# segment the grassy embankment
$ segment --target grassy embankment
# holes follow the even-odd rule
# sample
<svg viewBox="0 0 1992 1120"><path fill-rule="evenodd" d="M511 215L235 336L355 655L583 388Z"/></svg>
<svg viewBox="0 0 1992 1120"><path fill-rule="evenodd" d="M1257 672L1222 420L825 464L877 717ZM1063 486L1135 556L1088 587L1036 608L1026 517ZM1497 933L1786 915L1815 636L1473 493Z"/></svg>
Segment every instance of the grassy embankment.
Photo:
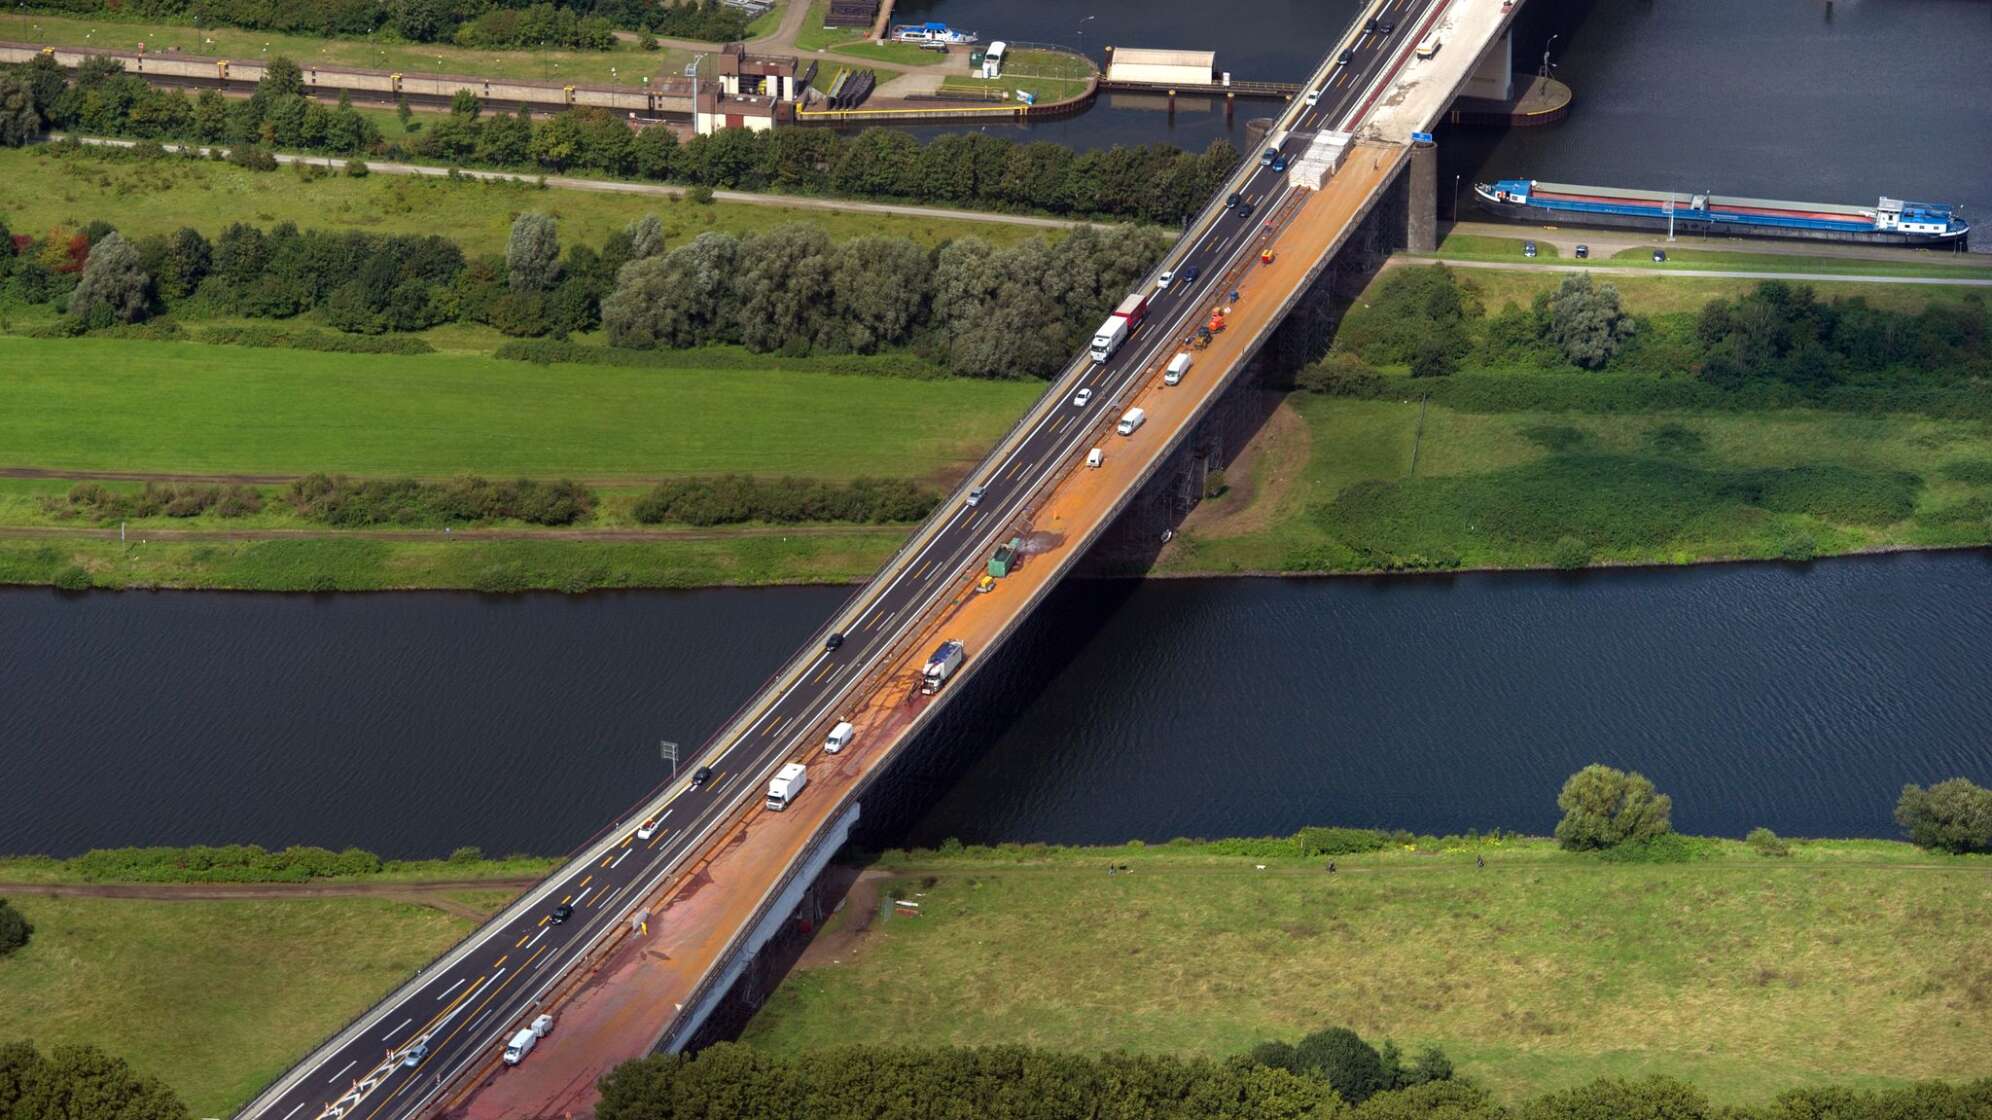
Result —
<svg viewBox="0 0 1992 1120"><path fill-rule="evenodd" d="M1435 254L1414 254L1432 259L1494 262L1512 264L1554 264L1580 267L1643 268L1662 274L1680 269L1754 271L1981 279L1992 278L1992 270L1983 257L1934 251L1886 250L1876 258L1784 252L1696 248L1701 239L1667 245L1662 238L1600 256L1597 247L1585 261L1563 256L1557 244L1537 236L1538 256L1532 261L1522 252L1526 234L1512 238L1458 233L1444 236ZM1665 262L1653 262L1652 249L1665 248L1669 259ZM1598 234L1618 240L1637 234L1621 231ZM1575 229L1560 231L1559 237L1572 238L1586 236ZM1734 245L1737 241L1720 239L1711 244ZM1797 250L1792 243L1775 243Z"/></svg>
<svg viewBox="0 0 1992 1120"><path fill-rule="evenodd" d="M474 49L452 45L328 38L219 26L199 27L167 22L132 20L113 16L77 17L38 13L0 13L0 40L134 52L142 42L148 55L180 54L256 62L283 54L303 65L350 67L414 73L442 73L542 81L577 81L639 85L639 78L677 75L694 55L683 49L644 51L635 43L619 39L609 51L554 49L545 51Z"/></svg>
<svg viewBox="0 0 1992 1120"><path fill-rule="evenodd" d="M939 89L943 93L964 93L981 96L999 94L1014 98L1018 90L1030 93L1039 105L1075 97L1084 92L1093 72L1089 63L1076 56L1048 50L1017 50L1006 55L1002 77L995 79L955 75L946 76Z"/></svg>
<svg viewBox="0 0 1992 1120"><path fill-rule="evenodd" d="M1197 511L1158 567L1172 574L1254 571L1360 571L1384 566L1529 567L1565 563L1558 543L1572 537L1588 545L1590 563L1666 564L1982 544L1992 539L1992 433L1984 421L1895 413L1864 415L1807 409L1658 412L1587 409L1569 391L1627 374L1488 374L1469 365L1459 377L1483 376L1508 387L1507 398L1538 405L1508 410L1421 405L1415 380L1397 400L1356 400L1296 393L1287 398L1227 478L1229 490ZM1629 311L1647 316L1691 316L1711 297L1740 295L1755 282L1701 277L1614 278ZM1560 282L1553 273L1462 271L1490 311L1511 300L1521 305ZM1929 301L1968 298L1966 289L1829 283L1817 285L1822 297L1859 294L1876 306L1913 311ZM1764 486L1765 471L1791 472L1775 488Z"/></svg>
<svg viewBox="0 0 1992 1120"><path fill-rule="evenodd" d="M235 221L268 227L285 220L309 228L441 235L459 243L468 254L502 253L511 223L519 212L535 210L555 215L563 243L601 244L608 234L649 213L662 219L668 245L678 245L702 232L754 233L799 220L820 227L835 241L864 234L908 238L927 246L970 235L1000 246L1047 235L1045 230L1011 223L963 221L873 213L718 202L702 205L678 198L571 190L540 190L528 185L375 175L359 180L336 175L305 183L289 170L261 173L204 160L133 162L51 158L35 149L0 150L0 212L13 230L41 232L59 223L75 228L97 219L113 221L127 237L141 237L193 226L211 238Z"/></svg>
<svg viewBox="0 0 1992 1120"><path fill-rule="evenodd" d="M1935 856L1881 840L1796 844L1791 859L1768 859L1727 841L1705 863L1619 865L1557 851L1549 841L1509 841L1342 857L1331 877L1317 860L1212 855L1179 847L888 854L878 863L890 876L871 930L852 939L849 907L824 928L837 958L792 973L748 1028L744 1041L784 1053L835 1043L1031 1044L1059 1049L1233 1055L1268 1037L1290 1041L1321 1026L1342 1025L1407 1047L1437 1043L1472 1077L1510 1099L1607 1075L1670 1074L1692 1080L1719 1100L1761 1100L1788 1086L1986 1076L1992 1065L1982 1041L1992 1017L1992 860ZM919 901L917 920L890 914L893 896ZM1107 863L1129 864L1132 874L1103 875Z"/></svg>
<svg viewBox="0 0 1992 1120"><path fill-rule="evenodd" d="M0 365L13 406L0 415L0 440L15 467L225 475L293 475L322 471L368 476L574 477L604 484L604 512L569 535L547 530L516 540L480 539L476 532L401 541L322 529L312 540L149 539L154 530L235 532L307 527L274 509L252 518L157 518L132 525L125 546L112 535L22 535L18 525L49 524L38 499L68 490L67 480L13 480L0 487L0 506L16 537L0 540L0 581L48 582L69 565L84 566L98 586L152 585L251 589L670 586L860 578L898 547L903 526L853 526L706 532L679 539L590 539L588 533L627 526L626 509L646 478L734 472L841 480L863 476L951 480L1004 431L1040 388L1028 383L951 383L798 373L528 365L469 354L379 357L134 341L0 339Z"/></svg>
<svg viewBox="0 0 1992 1120"><path fill-rule="evenodd" d="M825 27L824 22L829 6L828 0L810 0L810 8L796 36L796 49L803 53L829 51L837 54L909 67L925 66L941 61L945 57L939 52L925 50L914 44L891 42L879 44L869 39L869 27ZM881 76L881 81L892 77L889 73Z"/></svg>

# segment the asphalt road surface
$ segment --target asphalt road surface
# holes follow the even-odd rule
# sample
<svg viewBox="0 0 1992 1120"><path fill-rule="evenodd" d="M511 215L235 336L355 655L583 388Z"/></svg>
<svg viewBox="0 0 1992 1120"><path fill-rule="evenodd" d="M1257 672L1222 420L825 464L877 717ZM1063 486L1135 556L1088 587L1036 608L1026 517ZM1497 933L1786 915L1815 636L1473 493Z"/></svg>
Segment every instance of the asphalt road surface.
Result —
<svg viewBox="0 0 1992 1120"><path fill-rule="evenodd" d="M1255 207L1250 217L1226 210L1190 245L1177 244L1160 269L1199 268L1200 280L1154 291L1148 316L1107 362L1076 362L1050 392L1064 403L1035 413L1032 427L968 479L984 491L973 507L959 493L926 544L889 579L868 584L836 617L846 637L836 650L825 649L821 631L778 679L791 680L740 737L706 744L696 762L712 772L700 789L678 782L656 808L657 833L639 839L635 818L620 825L615 842L535 888L536 905L524 918L482 931L389 1006L376 1009L344 1045L290 1074L280 1095L242 1114L250 1120L310 1120L391 1054L405 1058L344 1113L346 1120L396 1120L417 1112L457 1075L499 1050L565 968L617 923L627 921L633 904L714 828L762 791L770 772L796 754L857 685L938 600L954 592L1040 486L1085 453L1096 430L1096 415L1139 384L1144 370L1199 323L1207 287L1248 254L1264 222L1292 189L1253 152L1227 188ZM1394 0L1394 35L1363 34L1347 66L1325 64L1316 74L1319 104L1293 103L1278 126L1300 134L1286 148L1297 155L1311 132L1346 125L1360 95L1433 0ZM1086 406L1071 403L1080 389L1092 390ZM571 905L572 915L556 923L552 911Z"/></svg>

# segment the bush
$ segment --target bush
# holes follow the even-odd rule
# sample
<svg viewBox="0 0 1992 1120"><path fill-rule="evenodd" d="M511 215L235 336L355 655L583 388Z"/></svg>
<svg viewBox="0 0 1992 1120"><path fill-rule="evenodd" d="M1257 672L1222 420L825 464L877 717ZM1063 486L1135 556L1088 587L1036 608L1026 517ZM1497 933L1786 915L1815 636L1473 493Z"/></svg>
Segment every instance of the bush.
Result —
<svg viewBox="0 0 1992 1120"><path fill-rule="evenodd" d="M1293 1050L1293 1071L1318 1075L1327 1081L1345 1100L1357 1105L1375 1094L1392 1087L1379 1052L1347 1028L1330 1028L1309 1034L1300 1040Z"/></svg>
<svg viewBox="0 0 1992 1120"><path fill-rule="evenodd" d="M295 480L285 489L285 497L301 517L339 527L382 525L437 525L509 519L540 525L569 525L593 513L593 493L569 479L550 483L529 479L500 483L469 476L439 484L410 479L358 480L318 473Z"/></svg>
<svg viewBox="0 0 1992 1120"><path fill-rule="evenodd" d="M278 169L279 163L274 154L264 148L253 145L239 144L230 149L227 154L227 161L235 165L251 171L264 172L273 172Z"/></svg>
<svg viewBox="0 0 1992 1120"><path fill-rule="evenodd" d="M1905 785L1895 811L1895 819L1914 843L1921 847L1953 853L1992 851L1992 792L1960 777L1937 783L1927 789L1914 785Z"/></svg>
<svg viewBox="0 0 1992 1120"><path fill-rule="evenodd" d="M1789 845L1773 831L1764 827L1759 827L1750 831L1745 839L1745 843L1758 854L1767 857L1788 857L1791 853Z"/></svg>
<svg viewBox="0 0 1992 1120"><path fill-rule="evenodd" d="M53 585L63 591L81 591L89 589L92 585L92 579L88 571L79 565L70 564L58 570L53 577Z"/></svg>
<svg viewBox="0 0 1992 1120"><path fill-rule="evenodd" d="M1295 388L1322 395L1363 399L1373 399L1385 391L1385 380L1356 354L1336 350L1320 361L1304 367L1295 377Z"/></svg>
<svg viewBox="0 0 1992 1120"><path fill-rule="evenodd" d="M27 945L33 933L33 926L4 898L0 898L0 959L5 957Z"/></svg>
<svg viewBox="0 0 1992 1120"><path fill-rule="evenodd" d="M364 161L354 158L346 161L344 171L347 177L358 179L369 177L370 168Z"/></svg>
<svg viewBox="0 0 1992 1120"><path fill-rule="evenodd" d="M1293 836L1292 842L1298 854L1303 857L1356 854L1383 850L1389 843L1389 838L1382 832L1371 829L1328 827L1304 827Z"/></svg>
<svg viewBox="0 0 1992 1120"><path fill-rule="evenodd" d="M1592 552L1590 546L1581 539L1574 536L1564 536L1557 540L1551 551L1551 562L1557 569L1572 570L1584 568L1590 563Z"/></svg>
<svg viewBox="0 0 1992 1120"><path fill-rule="evenodd" d="M322 847L295 845L274 852L254 844L244 845L94 849L64 862L67 869L88 881L163 882L303 882L315 878L378 874L383 865L376 855L353 847L337 854Z"/></svg>
<svg viewBox="0 0 1992 1120"><path fill-rule="evenodd" d="M1556 801L1565 814L1554 831L1559 844L1570 851L1609 848L1631 841L1647 840L1670 832L1671 798L1655 792L1652 783L1641 774L1624 772L1594 763L1568 778Z"/></svg>
<svg viewBox="0 0 1992 1120"><path fill-rule="evenodd" d="M837 521L860 523L912 522L923 518L941 501L941 494L906 480L859 479L842 484L813 480L782 479L770 481L747 476L731 475L677 479L660 483L636 501L632 515L643 524L673 523L704 526L759 521L778 523Z"/></svg>
<svg viewBox="0 0 1992 1120"><path fill-rule="evenodd" d="M447 860L452 864L463 864L481 862L484 858L481 848L474 846L461 846L452 851Z"/></svg>
<svg viewBox="0 0 1992 1120"><path fill-rule="evenodd" d="M205 329L198 335L198 341L209 344L272 348L288 348L326 352L411 355L433 353L435 348L423 339L403 337L358 337L303 327L249 326L219 326Z"/></svg>

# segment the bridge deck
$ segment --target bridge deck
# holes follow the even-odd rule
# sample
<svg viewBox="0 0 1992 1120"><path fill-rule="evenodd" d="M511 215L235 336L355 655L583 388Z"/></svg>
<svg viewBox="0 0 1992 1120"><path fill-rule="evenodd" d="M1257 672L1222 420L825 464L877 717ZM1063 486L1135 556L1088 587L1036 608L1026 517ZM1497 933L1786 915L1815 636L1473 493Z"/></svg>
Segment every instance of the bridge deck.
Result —
<svg viewBox="0 0 1992 1120"><path fill-rule="evenodd" d="M1229 327L1201 352L1182 386L1164 387L1160 379L1169 348L1127 403L1144 407L1150 420L1133 440L1110 432L1116 412L1096 408L1089 418L1103 423L1096 445L1107 450L1103 468L1087 469L1078 461L1050 490L1031 526L1057 541L1002 579L994 593L974 594L966 573L955 595L851 718L859 730L853 746L836 757L813 753L809 790L785 813L753 812L650 920L648 936L629 938L564 1005L558 1030L538 1046L531 1061L490 1081L459 1114L471 1120L516 1120L588 1109L597 1079L622 1061L639 1056L667 1029L700 980L719 961L735 931L750 921L764 890L838 812L849 795L891 760L929 700L913 695L926 650L944 636L964 639L972 651L991 649L1038 595L1056 583L1152 467L1164 459L1173 437L1189 430L1278 321L1286 303L1309 283L1310 271L1350 228L1376 192L1397 170L1405 148L1363 144L1320 193L1303 192L1300 203L1275 234L1278 250L1273 264L1241 266ZM1226 286L1208 282L1207 297L1229 294Z"/></svg>

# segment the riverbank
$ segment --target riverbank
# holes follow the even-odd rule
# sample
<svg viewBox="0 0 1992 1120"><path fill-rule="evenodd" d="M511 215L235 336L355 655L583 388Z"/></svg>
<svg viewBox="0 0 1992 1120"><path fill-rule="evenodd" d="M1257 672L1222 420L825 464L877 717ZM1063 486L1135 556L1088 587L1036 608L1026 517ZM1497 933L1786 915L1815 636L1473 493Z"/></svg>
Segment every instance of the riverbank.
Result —
<svg viewBox="0 0 1992 1120"><path fill-rule="evenodd" d="M1677 1075L1722 1101L1761 1101L1789 1086L1985 1076L1992 1068L1976 1041L1992 1020L1985 1001L1991 859L1938 857L1891 841L1794 841L1790 857L1765 857L1734 841L1696 840L1690 864L1617 863L1560 851L1546 839L1429 839L1373 853L1302 859L1250 841L1081 849L1009 844L994 850L887 852L864 870L858 887L747 1029L742 1041L784 1055L827 1044L923 1040L950 1045L1021 1043L1085 1052L1111 1050L1225 1056L1335 1022L1406 1048L1437 1044L1471 1077L1510 1100L1607 1076Z"/></svg>

